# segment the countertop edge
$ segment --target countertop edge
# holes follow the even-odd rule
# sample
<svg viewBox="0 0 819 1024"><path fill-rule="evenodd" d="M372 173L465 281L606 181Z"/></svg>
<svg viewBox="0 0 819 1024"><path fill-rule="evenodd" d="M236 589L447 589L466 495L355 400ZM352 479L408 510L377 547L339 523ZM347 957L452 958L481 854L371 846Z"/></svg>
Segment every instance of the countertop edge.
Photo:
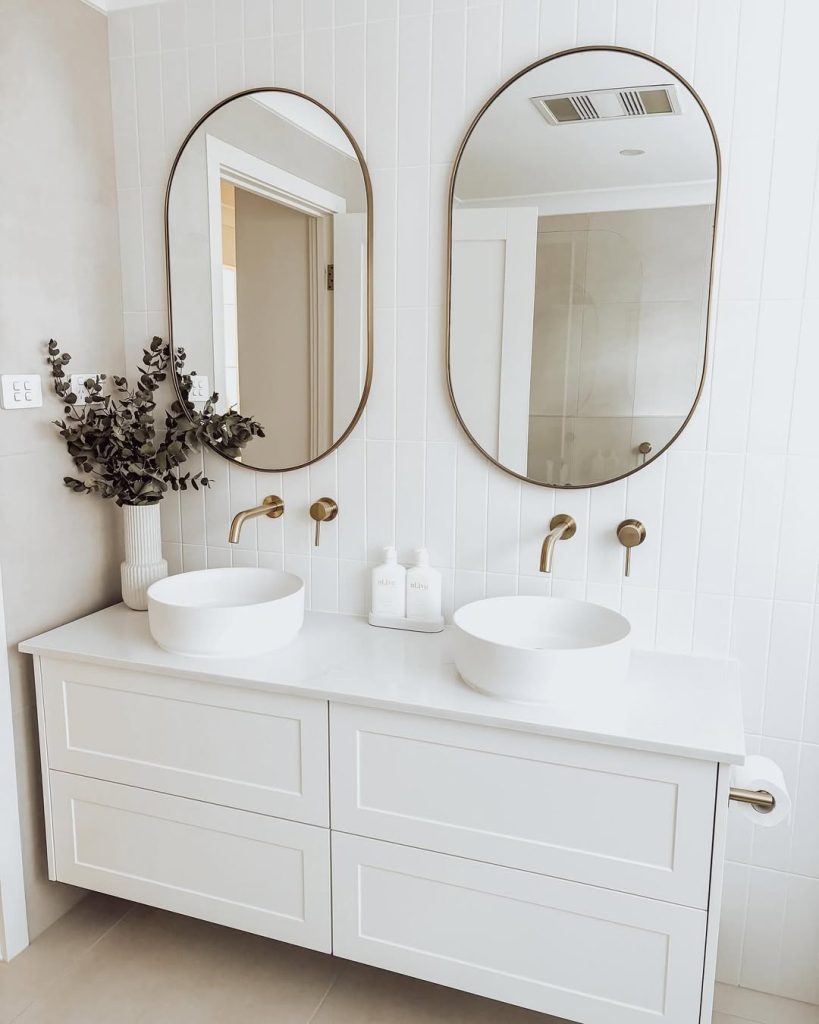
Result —
<svg viewBox="0 0 819 1024"><path fill-rule="evenodd" d="M303 682L293 683L254 680L216 672L198 671L193 667L147 664L85 652L69 651L37 642L44 634L18 643L18 651L40 657L50 657L115 669L142 670L161 676L183 678L207 683L239 686L251 689L338 703L445 719L580 742L587 742L625 749L631 749L717 763L742 765L745 759L744 736L742 750L705 748L624 736L592 730L583 730L514 718L509 719L484 713L448 708L416 701L408 702L323 688L320 684L323 676L317 677L315 685ZM506 703L503 707L512 708L514 704Z"/></svg>

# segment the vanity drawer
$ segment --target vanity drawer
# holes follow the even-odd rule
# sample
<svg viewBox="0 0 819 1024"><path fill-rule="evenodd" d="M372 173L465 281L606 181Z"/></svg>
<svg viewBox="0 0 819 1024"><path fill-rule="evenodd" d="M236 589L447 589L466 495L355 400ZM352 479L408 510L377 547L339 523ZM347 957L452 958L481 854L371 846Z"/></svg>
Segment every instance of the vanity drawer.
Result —
<svg viewBox="0 0 819 1024"><path fill-rule="evenodd" d="M699 908L707 906L717 767L705 762L395 712L331 704L332 827L338 830L546 874Z"/></svg>
<svg viewBox="0 0 819 1024"><path fill-rule="evenodd" d="M43 658L41 668L49 768L323 826L329 825L327 703L237 687Z"/></svg>
<svg viewBox="0 0 819 1024"><path fill-rule="evenodd" d="M49 773L52 810L54 867L57 880L326 952L331 951L329 830L321 828L54 771Z"/></svg>
<svg viewBox="0 0 819 1024"><path fill-rule="evenodd" d="M706 912L530 873L333 832L333 948L336 955L589 1024L688 1024L699 1019Z"/></svg>

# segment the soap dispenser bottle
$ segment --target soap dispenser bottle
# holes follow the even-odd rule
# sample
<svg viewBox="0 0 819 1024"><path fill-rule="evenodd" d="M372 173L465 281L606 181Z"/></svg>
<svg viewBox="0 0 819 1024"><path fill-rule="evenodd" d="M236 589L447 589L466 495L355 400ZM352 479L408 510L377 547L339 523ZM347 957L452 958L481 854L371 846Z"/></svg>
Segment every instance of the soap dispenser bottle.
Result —
<svg viewBox="0 0 819 1024"><path fill-rule="evenodd" d="M424 547L415 551L415 564L407 572L406 582L407 602L406 614L409 619L425 621L439 621L442 613L442 587L441 574L430 566L428 552Z"/></svg>
<svg viewBox="0 0 819 1024"><path fill-rule="evenodd" d="M371 607L373 614L398 617L404 617L406 613L406 569L397 562L397 553L395 547L386 547L384 551L384 563L372 570L372 584Z"/></svg>

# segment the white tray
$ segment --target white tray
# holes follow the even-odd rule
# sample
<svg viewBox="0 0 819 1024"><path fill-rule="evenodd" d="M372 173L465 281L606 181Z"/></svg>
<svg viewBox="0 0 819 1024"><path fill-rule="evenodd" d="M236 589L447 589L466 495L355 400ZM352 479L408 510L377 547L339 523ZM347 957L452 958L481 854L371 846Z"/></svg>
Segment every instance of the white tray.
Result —
<svg viewBox="0 0 819 1024"><path fill-rule="evenodd" d="M442 632L445 625L443 617L436 620L420 620L403 617L384 615L370 612L368 621L371 625L380 627L432 633Z"/></svg>

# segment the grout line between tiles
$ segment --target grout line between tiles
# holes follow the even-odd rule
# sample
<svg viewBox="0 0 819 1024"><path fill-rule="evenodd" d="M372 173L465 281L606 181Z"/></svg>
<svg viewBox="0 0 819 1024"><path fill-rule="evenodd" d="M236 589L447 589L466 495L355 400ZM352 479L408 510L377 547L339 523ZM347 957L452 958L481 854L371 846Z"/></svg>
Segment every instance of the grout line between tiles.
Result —
<svg viewBox="0 0 819 1024"><path fill-rule="evenodd" d="M304 1024L313 1024L322 1008L340 979L349 971L349 965L345 964L333 978L314 1010Z"/></svg>
<svg viewBox="0 0 819 1024"><path fill-rule="evenodd" d="M782 868L777 868L740 861L726 858L725 862L740 867L746 868L750 871L755 871L784 876L788 878L799 878L814 882L819 881L819 875L813 875ZM799 746L799 741L790 741Z"/></svg>

